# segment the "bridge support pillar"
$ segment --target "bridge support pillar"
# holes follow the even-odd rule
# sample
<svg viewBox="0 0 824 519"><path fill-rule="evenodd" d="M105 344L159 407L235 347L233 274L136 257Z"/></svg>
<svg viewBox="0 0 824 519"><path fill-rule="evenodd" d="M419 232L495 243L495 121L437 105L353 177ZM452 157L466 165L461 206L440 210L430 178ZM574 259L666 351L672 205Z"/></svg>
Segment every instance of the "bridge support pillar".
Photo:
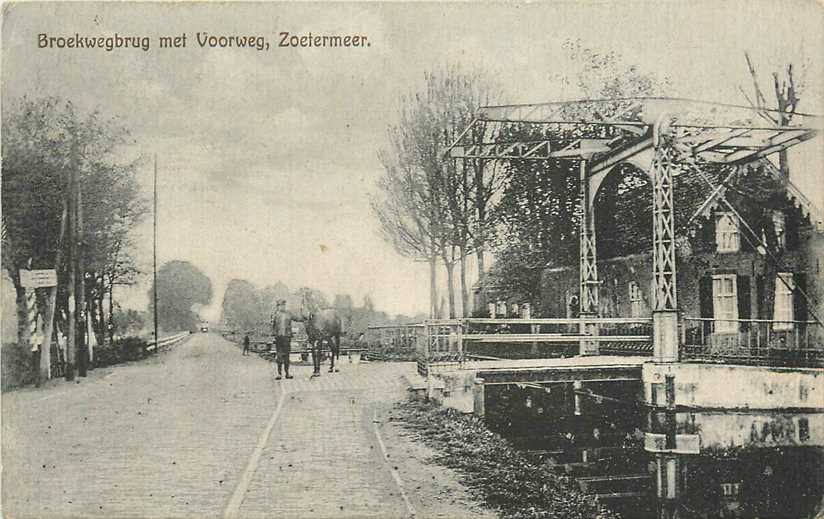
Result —
<svg viewBox="0 0 824 519"><path fill-rule="evenodd" d="M658 502L658 519L674 519L678 517L678 500L680 496L681 464L678 456L671 454L656 454L656 486Z"/></svg>
<svg viewBox="0 0 824 519"><path fill-rule="evenodd" d="M484 380L477 377L474 381L473 390L473 412L476 416L483 417L485 416L485 391Z"/></svg>
<svg viewBox="0 0 824 519"><path fill-rule="evenodd" d="M658 362L677 362L679 346L677 301L676 292L676 249L674 223L674 198L673 170L678 166L673 164L672 156L674 152L667 141L668 115L664 114L656 121L653 130L653 135L655 151L651 166L650 174L653 185L653 269L654 291L653 330L654 359Z"/></svg>
<svg viewBox="0 0 824 519"><path fill-rule="evenodd" d="M653 337L654 361L663 363L676 362L679 360L679 349L678 312L673 310L660 310L653 312Z"/></svg>
<svg viewBox="0 0 824 519"><path fill-rule="evenodd" d="M583 356L599 354L599 344L597 337L599 334L599 327L598 323L591 320L597 318L597 314L593 312L580 314L579 332L582 336L579 341L579 355Z"/></svg>

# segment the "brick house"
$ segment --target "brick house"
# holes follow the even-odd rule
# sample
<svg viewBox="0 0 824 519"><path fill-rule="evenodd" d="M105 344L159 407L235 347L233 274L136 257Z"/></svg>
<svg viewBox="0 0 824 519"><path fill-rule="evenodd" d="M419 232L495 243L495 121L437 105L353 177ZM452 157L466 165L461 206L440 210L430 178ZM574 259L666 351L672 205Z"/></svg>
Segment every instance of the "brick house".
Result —
<svg viewBox="0 0 824 519"><path fill-rule="evenodd" d="M780 181L776 169L766 162L735 180L726 194L745 222L752 222L751 216L758 214L760 225L745 224L725 205L717 203L704 208L702 213L680 236L677 259L677 288L678 306L683 315L684 336L687 343L700 342L717 347L768 342L774 347L777 340L788 347L804 347L822 344L820 326L812 326L813 315L824 316L824 234L819 212L793 184ZM650 246L615 254L601 242L621 243L627 241L611 226L608 239L598 239L599 316L604 317L651 317L653 269ZM578 317L579 273L576 265L544 269L541 283L541 309L544 317ZM638 214L640 205L635 204L636 214L613 215L617 220L639 219L639 229L648 228L652 216ZM757 197L736 194L738 190L757 181L764 187ZM770 246L771 254L756 244L749 229L759 233ZM650 195L639 189L638 196Z"/></svg>

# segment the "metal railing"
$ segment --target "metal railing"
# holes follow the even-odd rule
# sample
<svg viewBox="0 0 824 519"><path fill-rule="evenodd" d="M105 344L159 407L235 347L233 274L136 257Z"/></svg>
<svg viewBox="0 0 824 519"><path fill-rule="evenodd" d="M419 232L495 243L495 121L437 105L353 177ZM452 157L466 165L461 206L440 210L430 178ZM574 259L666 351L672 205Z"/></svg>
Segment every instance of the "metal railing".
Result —
<svg viewBox="0 0 824 519"><path fill-rule="evenodd" d="M170 336L160 339L159 341L151 340L147 342L146 351L153 351L160 347L171 345L189 336L191 332L183 332Z"/></svg>
<svg viewBox="0 0 824 519"><path fill-rule="evenodd" d="M683 321L681 356L682 360L703 361L773 366L814 367L824 366L824 348L822 348L822 328L816 321L745 319L725 319L685 317Z"/></svg>

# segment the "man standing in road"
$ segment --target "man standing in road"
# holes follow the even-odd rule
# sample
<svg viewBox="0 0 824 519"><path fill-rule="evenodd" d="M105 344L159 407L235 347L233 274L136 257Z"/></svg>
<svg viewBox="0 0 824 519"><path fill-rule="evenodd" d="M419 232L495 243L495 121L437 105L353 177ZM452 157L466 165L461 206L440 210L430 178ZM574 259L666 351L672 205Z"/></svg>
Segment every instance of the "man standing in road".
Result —
<svg viewBox="0 0 824 519"><path fill-rule="evenodd" d="M276 351L276 361L278 374L275 380L281 380L283 372L285 371L285 379L291 379L294 377L289 374L290 358L290 343L292 335L292 320L296 320L287 309L285 300L279 300L272 318L272 326L275 337Z"/></svg>
<svg viewBox="0 0 824 519"><path fill-rule="evenodd" d="M246 333L243 340L243 354L244 356L248 355L250 348L250 340L249 335L250 334Z"/></svg>

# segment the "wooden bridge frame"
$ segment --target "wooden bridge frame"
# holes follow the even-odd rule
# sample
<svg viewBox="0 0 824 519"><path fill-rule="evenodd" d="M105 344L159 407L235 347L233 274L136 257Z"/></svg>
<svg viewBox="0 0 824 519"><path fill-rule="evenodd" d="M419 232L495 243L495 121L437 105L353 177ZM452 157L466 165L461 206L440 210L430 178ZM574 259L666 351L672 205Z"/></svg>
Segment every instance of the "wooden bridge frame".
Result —
<svg viewBox="0 0 824 519"><path fill-rule="evenodd" d="M580 335L591 339L581 341L581 355L598 354L598 290L599 286L594 218L594 200L606 176L620 163L631 163L649 175L653 188L653 337L655 361L664 363L677 362L679 358L679 316L676 285L676 237L674 225L674 207L673 178L675 174L700 174L708 184L709 196L700 210L706 211L719 201L729 204L724 196L724 186L716 186L699 171L702 163L722 164L733 170L812 138L824 126L822 117L806 114L793 114L795 125L782 127L769 123L765 111L747 107L673 98L628 98L620 99L480 107L472 122L447 149L447 157L453 160L577 160L580 164L580 201L581 205L580 246ZM549 133L570 128L599 136L593 139L579 139L556 151L550 140L497 143L495 128L508 124L541 124ZM471 138L479 135L483 141L472 143Z"/></svg>

